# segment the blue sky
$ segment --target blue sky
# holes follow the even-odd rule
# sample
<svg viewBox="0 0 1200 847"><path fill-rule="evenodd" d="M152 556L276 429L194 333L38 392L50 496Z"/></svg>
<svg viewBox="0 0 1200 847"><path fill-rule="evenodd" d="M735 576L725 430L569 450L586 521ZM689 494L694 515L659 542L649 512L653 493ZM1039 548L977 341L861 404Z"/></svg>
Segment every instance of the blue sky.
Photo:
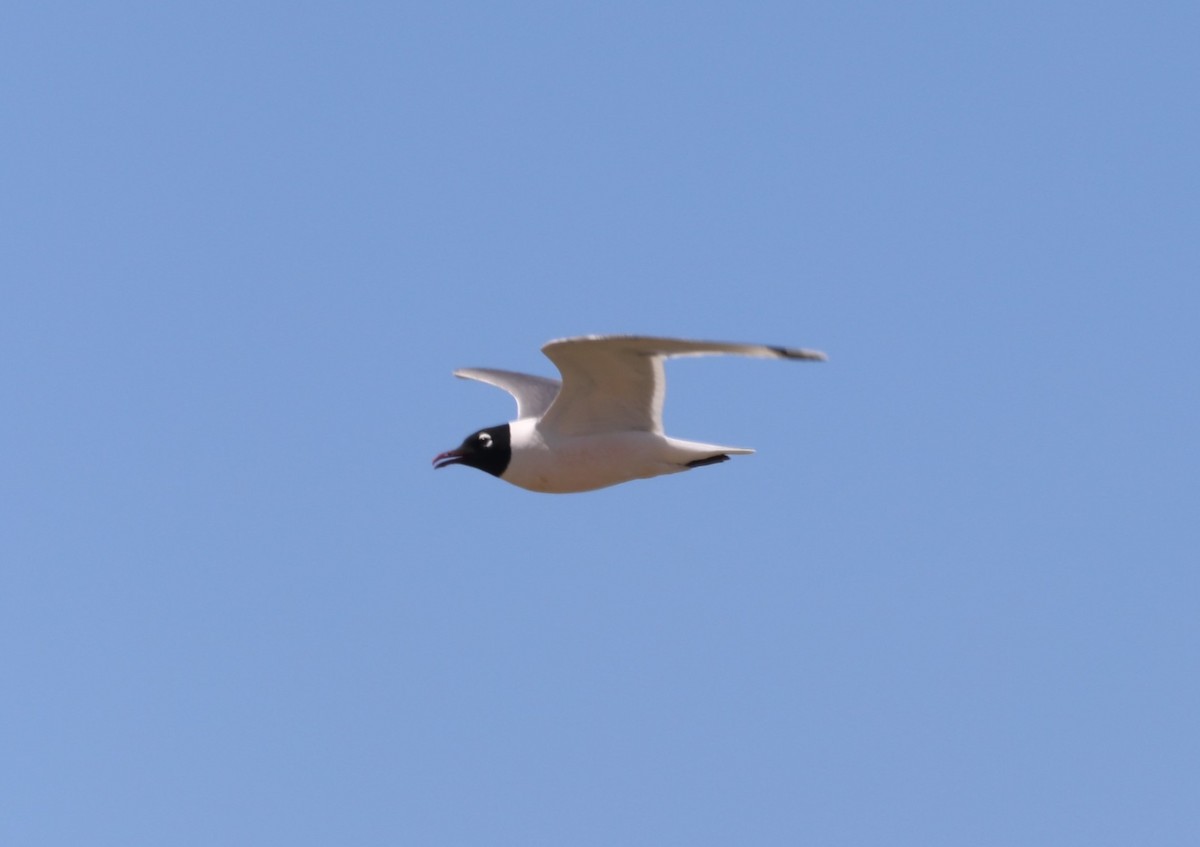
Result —
<svg viewBox="0 0 1200 847"><path fill-rule="evenodd" d="M3 670L0 840L9 845L1129 845L1193 845L1200 831L1200 579L1197 575L1200 148L1195 4L876 4L17 4L0 13L0 66L5 94L2 217L0 623ZM611 331L819 347L827 365L710 358L669 364L668 430L679 437L752 446L760 452L711 468L579 496L532 495L465 468L431 472L431 456L514 412L504 393L451 378L454 367L491 366L553 375L538 347L550 338Z"/></svg>

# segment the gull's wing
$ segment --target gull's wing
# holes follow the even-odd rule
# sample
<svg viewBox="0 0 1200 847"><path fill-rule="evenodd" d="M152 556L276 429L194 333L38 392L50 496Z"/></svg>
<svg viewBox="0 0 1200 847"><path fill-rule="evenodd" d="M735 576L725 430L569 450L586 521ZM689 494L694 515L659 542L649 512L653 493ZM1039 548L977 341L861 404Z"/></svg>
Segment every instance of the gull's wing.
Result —
<svg viewBox="0 0 1200 847"><path fill-rule="evenodd" d="M662 411L665 394L664 359L673 357L723 354L801 360L825 360L825 355L817 351L771 346L632 336L586 336L550 341L541 350L556 365L562 377L562 387L549 410L545 413L541 426L544 430L569 436L618 431L662 432Z"/></svg>
<svg viewBox="0 0 1200 847"><path fill-rule="evenodd" d="M548 409L560 390L560 384L557 380L514 372L494 369L467 368L454 371L456 377L483 382L497 387L511 394L516 399L518 410L518 418L539 417Z"/></svg>

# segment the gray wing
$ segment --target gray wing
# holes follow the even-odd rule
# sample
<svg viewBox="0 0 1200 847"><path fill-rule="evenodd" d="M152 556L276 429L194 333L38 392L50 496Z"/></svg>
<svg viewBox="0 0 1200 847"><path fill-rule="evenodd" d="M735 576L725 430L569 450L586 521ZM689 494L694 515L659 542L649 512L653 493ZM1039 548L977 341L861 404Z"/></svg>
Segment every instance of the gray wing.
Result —
<svg viewBox="0 0 1200 847"><path fill-rule="evenodd" d="M497 387L511 394L516 399L518 410L517 419L542 416L551 405L560 390L560 384L557 380L531 375L495 369L467 368L454 371L456 377L483 382Z"/></svg>
<svg viewBox="0 0 1200 847"><path fill-rule="evenodd" d="M586 336L552 341L541 349L558 368L562 377L562 388L541 423L543 429L565 435L620 431L662 432L662 412L665 395L665 379L663 363L666 358L725 354L769 358L822 361L827 357L818 351L774 346L632 336Z"/></svg>

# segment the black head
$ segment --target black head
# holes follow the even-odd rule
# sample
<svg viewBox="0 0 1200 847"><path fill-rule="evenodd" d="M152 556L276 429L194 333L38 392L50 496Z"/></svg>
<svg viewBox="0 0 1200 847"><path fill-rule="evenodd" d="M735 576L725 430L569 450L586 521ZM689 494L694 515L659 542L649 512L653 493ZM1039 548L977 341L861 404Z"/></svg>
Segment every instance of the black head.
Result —
<svg viewBox="0 0 1200 847"><path fill-rule="evenodd" d="M434 460L434 468L440 468L453 464L462 464L482 470L499 477L507 467L511 458L511 445L510 428L507 423L477 431L466 438L458 448L438 455Z"/></svg>

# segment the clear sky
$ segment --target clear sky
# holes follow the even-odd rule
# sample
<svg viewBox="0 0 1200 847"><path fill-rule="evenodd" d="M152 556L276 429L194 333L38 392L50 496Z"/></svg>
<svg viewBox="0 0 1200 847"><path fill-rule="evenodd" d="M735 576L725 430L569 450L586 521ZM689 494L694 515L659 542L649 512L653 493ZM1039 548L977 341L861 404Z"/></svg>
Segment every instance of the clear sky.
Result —
<svg viewBox="0 0 1200 847"><path fill-rule="evenodd" d="M1194 3L11 3L0 14L4 154L0 159L0 437L0 843L23 847L172 845L948 845L1196 845L1200 840L1200 330L1200 8ZM828 364L705 358L670 364L666 424L675 436L758 448L723 465L583 495L537 496L466 468L431 471L432 456L515 411L503 392L451 378L456 366L498 367L554 375L538 348L549 339L582 333L636 333L818 347Z"/></svg>

